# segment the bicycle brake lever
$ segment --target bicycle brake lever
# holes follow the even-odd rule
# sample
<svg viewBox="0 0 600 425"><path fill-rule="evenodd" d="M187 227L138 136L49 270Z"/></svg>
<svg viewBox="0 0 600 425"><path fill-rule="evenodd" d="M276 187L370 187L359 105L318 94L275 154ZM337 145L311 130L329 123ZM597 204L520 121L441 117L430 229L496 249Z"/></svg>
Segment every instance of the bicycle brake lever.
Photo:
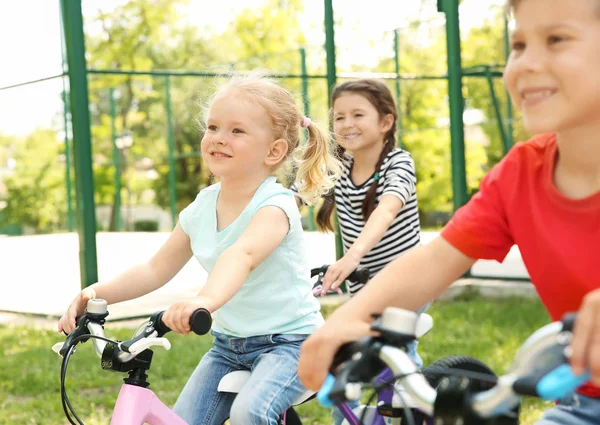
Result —
<svg viewBox="0 0 600 425"><path fill-rule="evenodd" d="M129 341L125 341L119 344L119 348L124 351L131 353L131 347L136 343L142 340L157 336L156 330L151 326L146 326L142 333L141 333Z"/></svg>
<svg viewBox="0 0 600 425"><path fill-rule="evenodd" d="M63 357L60 353L60 351L64 344L64 342L58 342L52 346L52 351L53 351L61 357Z"/></svg>
<svg viewBox="0 0 600 425"><path fill-rule="evenodd" d="M145 338L134 343L128 348L128 352L134 355L138 354L143 351L153 346L160 346L168 350L172 347L168 339L162 337L160 338Z"/></svg>

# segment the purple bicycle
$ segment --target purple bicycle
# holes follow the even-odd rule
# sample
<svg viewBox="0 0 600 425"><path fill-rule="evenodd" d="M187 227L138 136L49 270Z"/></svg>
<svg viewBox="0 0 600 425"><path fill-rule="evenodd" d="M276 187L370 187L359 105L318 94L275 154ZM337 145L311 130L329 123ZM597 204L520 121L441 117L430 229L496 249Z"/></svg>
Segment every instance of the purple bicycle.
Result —
<svg viewBox="0 0 600 425"><path fill-rule="evenodd" d="M316 397L326 406L358 398L363 387L395 391L394 383L399 382L410 397L417 409L399 406L394 416L399 424L410 424L516 425L520 422L518 413L521 397L525 395L538 397L545 400L557 400L573 391L590 379L590 372L577 376L572 373L568 360L573 328L577 315L567 315L563 319L540 328L527 339L518 352L508 374L498 377L484 364L473 359L450 356L422 370L418 369L402 348L414 338L418 316L413 312L395 308L387 308L371 327L381 335L342 346L334 359L330 374ZM387 376L371 381L384 367L390 371ZM371 421L363 416L358 423L372 424L385 422Z"/></svg>
<svg viewBox="0 0 600 425"><path fill-rule="evenodd" d="M345 418L344 425L353 424L361 424L380 425L389 424L393 425L400 424L404 415L403 409L396 407L401 405L394 391L386 389L379 393L376 407L361 405L353 409L349 405L342 403L338 405ZM239 393L251 377L251 371L244 370L231 372L221 379L218 390L222 392ZM316 396L313 392L308 391L299 398L291 408L287 410L281 419L281 425L303 425L293 406L305 403ZM427 314L423 313L418 316L414 331L417 339L431 330L434 320ZM322 293L322 280L329 266L325 265L311 270L311 277L317 277L313 287L313 293L316 297ZM360 267L350 274L346 279L365 284L369 281L370 273L368 269ZM457 357L453 361L452 366L465 368L467 369L480 366L476 360L466 357ZM388 381L394 374L388 369L384 369L379 375L376 380L383 383ZM417 416L421 415L423 419L422 424L428 417L418 410L416 405L412 405L411 411L413 415ZM403 401L410 404L408 400L409 396L405 394ZM328 293L341 293L339 288L335 291L329 291Z"/></svg>

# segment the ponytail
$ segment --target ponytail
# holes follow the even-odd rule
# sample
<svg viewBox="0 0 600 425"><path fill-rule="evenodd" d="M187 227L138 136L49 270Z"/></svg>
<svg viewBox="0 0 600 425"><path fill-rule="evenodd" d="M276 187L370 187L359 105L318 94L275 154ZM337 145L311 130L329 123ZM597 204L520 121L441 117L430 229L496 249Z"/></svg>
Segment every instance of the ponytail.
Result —
<svg viewBox="0 0 600 425"><path fill-rule="evenodd" d="M333 188L328 193L323 196L323 202L317 213L316 218L316 224L319 231L326 232L328 231L335 232L331 217L333 212L335 208L335 196ZM337 143L335 148L336 152L336 157L340 158L345 154L345 149L338 144Z"/></svg>
<svg viewBox="0 0 600 425"><path fill-rule="evenodd" d="M311 205L317 200L332 191L335 183L341 174L342 169L340 161L336 154L335 146L337 145L328 134L317 125L309 121L306 127L309 135L307 145L302 151L296 178L299 194L305 203Z"/></svg>

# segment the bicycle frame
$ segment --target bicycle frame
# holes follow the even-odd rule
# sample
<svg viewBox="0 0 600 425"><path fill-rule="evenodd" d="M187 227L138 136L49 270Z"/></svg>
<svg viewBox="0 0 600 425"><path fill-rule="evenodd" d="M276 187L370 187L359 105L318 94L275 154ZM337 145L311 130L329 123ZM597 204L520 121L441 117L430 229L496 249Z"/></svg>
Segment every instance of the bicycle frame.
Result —
<svg viewBox="0 0 600 425"><path fill-rule="evenodd" d="M163 403L148 387L146 371L150 369L153 352L150 348L156 346L170 349L170 342L162 336L171 330L162 322L163 312L157 312L151 315L144 329L139 328L131 341L114 341L105 337L103 325L108 314L106 301L100 299L88 300L85 315L78 319L78 328L69 334L65 342L53 345L52 349L63 358L61 373L61 398L65 413L70 423L75 424L70 415L82 424L69 402L64 386L67 364L77 344L91 339L97 354L102 360L101 365L103 370L110 370L129 374L121 388L115 404L110 425L184 425L189 425ZM210 329L212 322L210 314L206 309L197 308L190 317L190 325L193 332L199 335L206 334Z"/></svg>
<svg viewBox="0 0 600 425"><path fill-rule="evenodd" d="M373 366L380 367L381 361L392 371L410 395L420 412L425 412L423 420L429 423L428 416L434 418L434 422L448 418L454 423L497 423L496 418L502 417L501 423L517 423L518 406L523 396L534 396L544 400L558 400L571 393L591 379L590 370L580 375L576 375L569 364L567 353L572 339L572 334L577 318L576 314L565 314L562 320L545 325L531 334L519 349L507 374L494 378L492 386L481 390L473 390L469 384L471 379L480 379L475 376L461 376L453 373L443 379L439 386L427 381L405 351L398 346L398 335L405 336L401 326L396 326L392 318L407 316L412 312L389 306L370 328L380 333L376 339L369 337L342 347L338 352L338 358L331 367L332 374L328 376L316 397L327 408L336 400L341 401L357 395L362 385L368 382L373 374ZM356 378L350 375L361 367L366 368L364 376ZM496 375L484 364L485 375ZM377 363L371 363L377 358Z"/></svg>
<svg viewBox="0 0 600 425"><path fill-rule="evenodd" d="M169 408L149 389L128 384L123 384L118 396L110 425L142 425L145 423L152 425L189 425L178 416Z"/></svg>
<svg viewBox="0 0 600 425"><path fill-rule="evenodd" d="M338 407L350 425L361 425L360 418L354 412L351 407L344 403L338 405ZM389 405L391 405L394 393L393 389L389 388L385 388L378 392L378 404L383 403ZM390 382L394 376L393 372L389 368L385 368L376 378L376 383ZM391 422L386 422L386 417L382 416L377 410L372 422L368 425L387 425ZM432 420L428 416L427 423L432 424ZM417 408L410 408L411 410ZM391 421L392 424L396 422ZM366 409L369 406L365 406Z"/></svg>

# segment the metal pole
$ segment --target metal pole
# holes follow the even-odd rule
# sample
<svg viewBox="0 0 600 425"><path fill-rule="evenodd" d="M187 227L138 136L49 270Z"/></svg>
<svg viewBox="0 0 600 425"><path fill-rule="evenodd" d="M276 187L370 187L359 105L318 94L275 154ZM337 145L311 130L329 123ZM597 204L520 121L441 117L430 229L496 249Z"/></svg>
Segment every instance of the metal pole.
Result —
<svg viewBox="0 0 600 425"><path fill-rule="evenodd" d="M177 221L176 198L176 180L174 154L174 144L173 129L171 107L170 79L167 75L165 78L166 101L167 123L167 131L168 135L167 139L168 143L168 151L169 173L170 203L172 222L173 229L175 226Z"/></svg>
<svg viewBox="0 0 600 425"><path fill-rule="evenodd" d="M117 138L116 131L116 112L114 96L114 88L109 88L109 97L111 121L111 134L113 149L113 159L115 170L114 176L115 182L114 181L115 187L114 211L115 217L115 230L120 233L121 229L121 191L120 152L117 146L116 139Z"/></svg>
<svg viewBox="0 0 600 425"><path fill-rule="evenodd" d="M459 19L459 0L437 0L438 11L446 13L446 25L448 68L448 85L450 116L451 148L452 178L454 209L458 209L468 201L466 181L466 171L464 137L464 124L463 119L464 101L462 93L462 72Z"/></svg>
<svg viewBox="0 0 600 425"><path fill-rule="evenodd" d="M88 92L82 10L81 1L71 0L61 0L62 7L67 56L69 72L70 104L72 121L74 145L74 157L77 203L80 258L80 275L82 288L90 285L98 280L96 241L96 227L92 157Z"/></svg>
<svg viewBox="0 0 600 425"><path fill-rule="evenodd" d="M337 79L336 67L335 46L334 23L333 9L332 0L324 0L325 10L325 30L326 40L325 45L327 61L327 78L329 102L331 97L330 95L336 83ZM329 104L330 108L331 104Z"/></svg>
<svg viewBox="0 0 600 425"><path fill-rule="evenodd" d="M503 149L505 156L510 148L508 144L509 143L507 137L503 122L498 99L495 92L492 75L488 66L487 70L486 75L494 109L503 146Z"/></svg>
<svg viewBox="0 0 600 425"><path fill-rule="evenodd" d="M308 93L307 65L306 58L306 52L304 47L299 49L301 59L302 85L302 91L303 107L305 116L310 116L310 109Z"/></svg>
<svg viewBox="0 0 600 425"><path fill-rule="evenodd" d="M509 149L514 145L513 117L513 113L512 102L509 95L506 89L506 98L507 130ZM507 63L510 53L511 49L510 45L509 28L508 30L509 25L508 20L506 15L504 15L504 30L505 52L505 56Z"/></svg>
<svg viewBox="0 0 600 425"><path fill-rule="evenodd" d="M127 148L123 150L123 160L124 162L123 167L125 171L125 182L127 194L127 225L126 227L128 232L132 232L134 229L132 217L132 196L130 184L130 171L131 167L130 166L128 157L129 149Z"/></svg>
<svg viewBox="0 0 600 425"><path fill-rule="evenodd" d="M400 54L399 47L400 43L399 36L399 29L394 29L394 48L395 70L397 77L395 80L396 96L397 108L398 112L397 127L397 131L398 137L397 144L400 149L403 145L403 129L402 118L403 120L402 112L401 95L400 72Z"/></svg>
<svg viewBox="0 0 600 425"><path fill-rule="evenodd" d="M194 71L158 70L141 71L106 69L99 70L95 69L88 69L88 74L99 75L124 75L155 76L159 77L172 76L182 77L189 76L214 77L222 77L223 73L214 73ZM336 74L345 78L377 78L385 80L393 80L397 78L396 74L392 72L387 73L375 72L341 72ZM400 80L420 81L431 80L447 80L447 76L433 75L401 75ZM300 79L304 76L298 74L279 74L270 74L272 78ZM311 79L326 79L328 75L307 75L306 78ZM28 82L20 84L6 87L0 87L0 91L5 89L30 84L33 82ZM57 78L62 75L59 75L51 78ZM240 71L241 75L247 73Z"/></svg>
<svg viewBox="0 0 600 425"><path fill-rule="evenodd" d="M71 161L71 151L69 143L69 128L68 111L69 109L65 79L64 75L61 78L63 85L63 92L62 96L63 102L63 114L65 138L65 144L66 184L68 216L68 232L74 232L74 217L72 201ZM66 48L65 43L65 37L63 32L61 32L61 49L62 67L63 75L67 72L68 68L65 53ZM60 19L61 27L64 26L63 17L63 12L61 9L60 14Z"/></svg>
<svg viewBox="0 0 600 425"><path fill-rule="evenodd" d="M307 75L307 71L306 54L305 48L300 48L301 66L302 80L302 92L304 115L309 118L310 112L308 92L308 80L305 76ZM310 205L308 209L308 231L316 231L314 212L314 206ZM308 139L308 132L306 129L303 133L307 141Z"/></svg>
<svg viewBox="0 0 600 425"><path fill-rule="evenodd" d="M327 68L328 102L330 108L332 107L331 102L331 93L337 81L335 49L334 18L332 0L324 0L325 14L325 29L326 41L325 45L327 60ZM341 238L341 234L338 223L337 214L334 220L334 224L336 231L335 243L336 245L336 258L340 259L343 255L343 246Z"/></svg>
<svg viewBox="0 0 600 425"><path fill-rule="evenodd" d="M72 193L71 170L71 153L69 141L68 111L67 95L65 90L64 78L63 80L63 101L64 109L63 107L64 129L65 135L64 141L65 145L66 185L67 198L68 218L68 232L74 232L74 217L72 201Z"/></svg>

